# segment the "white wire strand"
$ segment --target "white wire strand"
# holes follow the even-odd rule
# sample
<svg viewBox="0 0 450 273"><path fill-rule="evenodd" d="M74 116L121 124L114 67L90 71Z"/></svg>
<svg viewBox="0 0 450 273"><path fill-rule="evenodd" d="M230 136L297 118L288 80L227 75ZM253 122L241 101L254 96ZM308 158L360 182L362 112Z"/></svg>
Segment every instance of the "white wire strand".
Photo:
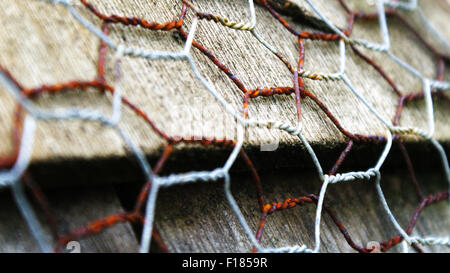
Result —
<svg viewBox="0 0 450 273"><path fill-rule="evenodd" d="M29 164L32 153L33 143L34 143L35 123L35 119L27 115L24 122L24 127L21 139L21 142L19 150L17 159L13 167L8 171L0 171L0 188L9 186L15 183L19 180L22 175L27 168Z"/></svg>

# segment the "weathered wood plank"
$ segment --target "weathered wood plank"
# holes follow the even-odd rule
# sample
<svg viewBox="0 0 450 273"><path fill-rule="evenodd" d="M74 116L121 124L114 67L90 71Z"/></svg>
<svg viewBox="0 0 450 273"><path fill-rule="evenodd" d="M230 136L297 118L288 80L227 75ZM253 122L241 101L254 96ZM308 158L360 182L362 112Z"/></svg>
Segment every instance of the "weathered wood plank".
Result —
<svg viewBox="0 0 450 273"><path fill-rule="evenodd" d="M210 184L198 184L168 189L161 192L158 200L155 226L160 230L163 239L172 252L245 252L250 250L251 246L237 220L224 197L222 182ZM397 234L380 206L373 183L361 181L330 187L326 201L333 209L356 243L364 245L371 241L382 241ZM88 222L122 210L113 191L105 189L77 190L72 189L68 190L56 189L46 193L55 209L54 213L59 221L60 230L66 231L86 225ZM262 242L263 246L272 247L302 243L312 246L314 244L313 225L315 206L311 204L272 214L268 219ZM266 202L281 201L290 197L299 197L319 190L320 182L315 175L305 171L298 177L290 169L279 172L261 173ZM3 192L1 200L2 204L0 232L1 252L33 252L40 251L15 206L14 202ZM405 172L388 172L384 172L382 185L392 210L402 225L406 225L418 204L413 185ZM83 252L137 252L137 240L128 224L119 224L98 234L79 241ZM252 229L256 230L259 214L254 187L249 175L237 174L232 175L233 193ZM423 211L413 234L445 236L450 227L448 205L445 201L431 206ZM323 251L332 252L352 252L339 231L326 214L322 226ZM441 174L424 172L418 178L427 195L447 189ZM436 247L426 247L427 251L448 251L448 249ZM401 251L400 247L394 247L391 251Z"/></svg>
<svg viewBox="0 0 450 273"><path fill-rule="evenodd" d="M72 80L89 80L95 77L99 40L77 23L62 7L36 1L2 1L5 16L1 17L0 42L0 63L9 70L26 88ZM124 96L143 109L167 135L200 135L234 138L234 122L230 115L226 114L193 76L187 63L182 61L147 61L140 59L125 58L123 64L123 82ZM239 77L247 88L282 86L292 86L292 76L283 64L248 33L229 29L211 22L201 21L195 38L213 53ZM110 130L93 123L61 122L39 123L33 160L56 160L62 158L101 158L125 155L125 149L119 137ZM348 131L363 134L384 134L385 128L341 82L321 82L306 80L306 87L318 96ZM350 80L384 118L391 119L395 112L396 98L390 88L374 70L349 51L347 55L347 71ZM180 11L181 1L158 2L108 1L92 1L103 13L145 17L149 20L164 21L173 19ZM393 21L389 22L393 52L429 77L433 77L435 73L434 59L405 27ZM183 43L171 33L148 31L135 27L116 26L112 26L111 37L116 42L150 49L176 51L182 48ZM295 64L298 57L297 41L265 10L257 4L257 32L283 54L291 64ZM306 138L313 143L336 145L345 139L309 99L303 101L304 130ZM292 95L270 98L260 98L250 101L249 117L261 120L274 119L292 124L296 124L295 105ZM43 107L81 106L99 108L106 113L110 112L111 97L91 90L46 96L36 101ZM219 92L237 111L242 108L242 93L215 66L196 50L192 51L201 73L211 81ZM334 72L338 69L338 44L310 41L306 41L306 68L313 71ZM149 155L159 151L163 142L155 133L130 111L126 110L121 125ZM221 14L236 20L248 21L248 8L245 0L235 1L195 1L200 9ZM420 91L421 83L381 54L366 52L386 69L404 93ZM288 145L299 141L285 133L266 129L249 129L246 145L257 145L277 140ZM425 107L423 102L407 106L400 124L426 128ZM0 96L3 105L0 126L3 140L9 138L14 102L3 90ZM436 139L448 141L450 126L446 119L450 112L448 105L436 104ZM379 34L378 23L356 23L355 36L375 41ZM318 7L333 14L333 20L345 17L342 9L335 7L335 1L319 2ZM429 19L433 22L445 22L448 17L442 18L442 11L436 7L436 13ZM78 10L97 25L101 24L81 5ZM8 140L0 144L1 155L7 153L12 145ZM111 79L111 56L108 55L107 76ZM310 29L297 23L292 23L298 29ZM191 12L189 13L185 29L190 25ZM212 108L204 109L205 104Z"/></svg>
<svg viewBox="0 0 450 273"><path fill-rule="evenodd" d="M115 192L112 187L105 187L103 188L77 189L68 189L46 190L45 193L49 200L53 208L53 214L58 224L59 233L64 234L77 228L84 226L91 221L108 216L110 214L119 212L123 210ZM40 252L39 247L29 231L25 222L17 208L15 203L8 192L2 192L0 196L0 201L2 209L0 211L0 252ZM106 230L99 234L78 241L81 253L94 252L137 252L138 246L136 238L130 225L126 223L115 226ZM39 217L49 239L51 239L46 219L36 205L35 210Z"/></svg>
<svg viewBox="0 0 450 273"><path fill-rule="evenodd" d="M156 225L170 250L177 252L249 252L252 248L250 243L224 196L222 183L200 184L172 188L162 191L157 204ZM357 182L330 186L325 202L330 205L346 228L352 238L358 245L363 246L372 241L384 241L398 234L380 205L373 181L359 181ZM314 247L314 223L316 208L312 203L303 206L276 212L269 216L261 242L264 247L279 247L305 244L310 247ZM266 203L281 202L288 198L299 197L311 193L317 193L322 185L316 176L304 171L300 176L293 169L280 172L262 173L264 195ZM391 209L403 227L407 226L414 211L419 203L407 173L401 172L384 172L382 186ZM450 216L448 208L448 202L444 201L430 206L423 211L415 228L413 234L423 236L447 236L450 228ZM250 227L256 232L260 216L255 189L249 176L233 176L232 191ZM321 228L322 252L354 252L329 216L324 213ZM448 189L440 173L425 173L419 179L421 186L425 188L425 194L431 194ZM434 247L424 247L426 252L448 252L448 248ZM401 246L395 246L389 252L403 251Z"/></svg>

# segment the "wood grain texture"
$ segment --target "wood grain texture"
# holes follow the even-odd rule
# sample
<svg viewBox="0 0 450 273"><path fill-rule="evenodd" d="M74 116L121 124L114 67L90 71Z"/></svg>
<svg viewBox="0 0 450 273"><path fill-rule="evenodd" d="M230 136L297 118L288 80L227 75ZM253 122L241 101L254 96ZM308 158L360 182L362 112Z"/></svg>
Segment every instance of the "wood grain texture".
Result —
<svg viewBox="0 0 450 273"><path fill-rule="evenodd" d="M44 191L53 209L53 214L58 224L58 229L61 234L65 234L70 231L83 226L94 220L105 217L111 214L123 211L113 187L94 188L65 189L61 189L49 191ZM39 247L29 231L27 226L8 191L0 193L0 202L1 206L0 215L0 252L4 253L21 252L40 252ZM106 230L98 235L79 240L80 246L81 253L104 252L138 252L138 244L131 226L127 223L122 223ZM42 225L44 227L49 240L51 240L49 226L42 212L35 203L35 210L38 215Z"/></svg>
<svg viewBox="0 0 450 273"><path fill-rule="evenodd" d="M89 80L95 77L99 40L78 24L62 7L36 1L2 1L5 16L1 17L0 42L0 61L26 88L72 80ZM169 135L198 135L235 138L233 118L225 113L193 75L187 63L182 61L150 61L126 57L122 65L124 96L144 110L160 129ZM247 89L292 85L292 76L283 64L247 32L232 30L208 21L201 21L195 39L212 52L240 78ZM94 123L70 121L66 122L39 122L33 156L34 161L45 161L62 159L120 157L126 153L123 143L112 131ZM354 133L365 134L385 134L385 128L341 82L305 81L306 87L325 103L345 128ZM347 74L352 83L385 118L392 119L397 99L391 89L373 69L347 50ZM174 19L180 11L181 1L91 1L99 10L106 13L142 17L160 22ZM413 35L395 20L389 20L393 52L429 77L435 74L435 61ZM111 29L111 38L116 42L150 49L174 51L181 50L183 43L170 32L154 32L135 27L116 25ZM312 101L305 99L303 105L305 136L311 143L331 146L342 143L345 139ZM258 23L256 29L262 37L272 44L293 64L297 62L298 48L296 39L289 33L265 10L257 4L256 10ZM111 97L92 90L74 91L56 95L47 95L35 101L44 108L76 106L97 108L108 114L111 110ZM271 98L257 98L250 102L249 117L261 120L273 119L292 124L296 123L294 96L280 96ZM242 108L242 94L232 82L194 48L193 55L201 73L210 80L221 95L238 111ZM338 47L336 43L306 41L305 67L309 70L330 73L338 70ZM156 154L164 142L141 120L126 109L120 125L147 154ZM238 21L247 21L249 11L245 0L227 1L195 1L201 10L218 13ZM381 54L365 51L384 67L404 93L417 92L422 88L420 82ZM249 129L246 146L256 146L278 140L288 146L299 141L284 132L266 129ZM426 128L425 104L421 101L407 106L400 124ZM5 92L0 91L2 103L0 125L2 139L9 139L14 102ZM448 141L450 129L447 119L450 109L447 104L436 103L436 138L444 142ZM357 23L354 36L376 41L379 37L378 23ZM317 6L329 13L337 24L345 18L344 11L333 1L318 1ZM430 3L425 12L432 10L431 22L447 22L446 13ZM81 14L99 26L100 22L78 3L77 8ZM0 143L0 153L6 154L12 145L8 140ZM307 30L308 26L292 23L297 29ZM192 13L188 13L185 30L189 27ZM111 62L106 73L111 81Z"/></svg>
<svg viewBox="0 0 450 273"><path fill-rule="evenodd" d="M157 206L156 225L170 250L176 252L249 252L252 248L250 243L224 196L222 182L213 184L199 184L167 189L160 193ZM325 199L335 212L348 231L353 240L359 245L365 247L369 241L383 241L398 235L381 206L373 181L356 181L358 182L331 185ZM264 247L279 247L305 244L309 247L314 247L314 223L316 207L313 203L277 212L268 217L261 243ZM281 202L286 199L319 192L321 184L317 176L304 171L300 176L292 170L281 173L277 172L262 173L264 195L266 203ZM416 198L413 185L405 172L385 172L382 179L382 186L391 209L403 227L407 226L414 211L420 202ZM447 201L428 206L422 213L413 234L421 236L432 235L447 236L450 228L450 215ZM233 177L232 191L250 227L256 232L260 216L255 189L249 176L237 176ZM322 252L356 252L348 244L329 216L324 213L321 228ZM424 173L419 179L427 194L436 193L447 188L442 174ZM426 252L448 252L448 248L434 247L424 247ZM402 252L401 246L395 246L389 252Z"/></svg>

